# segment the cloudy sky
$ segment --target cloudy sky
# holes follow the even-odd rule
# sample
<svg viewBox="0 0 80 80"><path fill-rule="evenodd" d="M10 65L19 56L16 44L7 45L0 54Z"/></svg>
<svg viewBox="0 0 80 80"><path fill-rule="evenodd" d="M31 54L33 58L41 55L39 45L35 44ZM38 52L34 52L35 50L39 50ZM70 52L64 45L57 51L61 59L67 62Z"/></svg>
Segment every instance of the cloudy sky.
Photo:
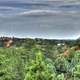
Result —
<svg viewBox="0 0 80 80"><path fill-rule="evenodd" d="M17 1L26 2L33 1L31 2L38 1L67 1L65 2L70 1L80 1L80 0L0 0L1 1Z"/></svg>
<svg viewBox="0 0 80 80"><path fill-rule="evenodd" d="M9 36L26 37L43 38L56 39L75 39L79 37L80 35L80 1L78 0L0 0L0 36ZM32 3L36 3L36 4L27 4L30 2ZM26 4L20 4L22 3L28 3ZM46 3L46 5L44 4L41 3L45 3ZM37 4L38 3L40 3L42 4ZM17 3L19 4L14 4Z"/></svg>

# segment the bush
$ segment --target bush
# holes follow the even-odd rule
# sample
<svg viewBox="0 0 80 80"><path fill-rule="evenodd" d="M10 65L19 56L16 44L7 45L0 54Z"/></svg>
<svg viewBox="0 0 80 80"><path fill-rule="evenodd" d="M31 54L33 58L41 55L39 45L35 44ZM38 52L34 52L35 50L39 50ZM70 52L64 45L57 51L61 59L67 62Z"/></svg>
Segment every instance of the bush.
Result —
<svg viewBox="0 0 80 80"><path fill-rule="evenodd" d="M11 49L12 50L8 49L0 49L0 80L13 80L18 76L17 72L18 74L17 69L17 67L18 61L16 56L18 55L14 54L13 55L13 50Z"/></svg>
<svg viewBox="0 0 80 80"><path fill-rule="evenodd" d="M26 65L25 65L25 70L27 71L25 72L25 77L24 80L55 80L56 77L55 68L53 63L48 63L48 61L50 62L49 59L46 59L43 54L40 52L34 54L35 56L34 59L29 59L29 62L26 63ZM46 61L47 60L47 61Z"/></svg>
<svg viewBox="0 0 80 80"><path fill-rule="evenodd" d="M76 65L72 70L72 73L74 77L74 80L80 80L80 65Z"/></svg>
<svg viewBox="0 0 80 80"><path fill-rule="evenodd" d="M44 51L38 48L34 48L36 47L29 49L25 49L27 48L18 47L20 48L0 48L0 80L80 80L80 51L78 51L70 50L70 55L68 56L64 56L63 53L59 53L56 48L54 49L50 49L49 47L49 51L47 48L46 50L48 51ZM46 52L48 52L48 56L47 54Z"/></svg>

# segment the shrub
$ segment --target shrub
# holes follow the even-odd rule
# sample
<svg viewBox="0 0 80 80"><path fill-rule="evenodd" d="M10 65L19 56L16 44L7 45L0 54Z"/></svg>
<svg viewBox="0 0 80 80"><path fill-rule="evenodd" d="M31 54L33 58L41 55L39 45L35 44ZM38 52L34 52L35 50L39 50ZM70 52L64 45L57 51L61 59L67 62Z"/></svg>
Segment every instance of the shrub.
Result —
<svg viewBox="0 0 80 80"><path fill-rule="evenodd" d="M56 76L54 64L53 63L49 63L47 62L52 60L50 60L45 58L43 54L40 52L33 54L35 55L34 59L29 59L29 63L28 61L27 64L25 66L25 71L26 69L25 76L24 80L55 80ZM47 61L46 62L46 60L47 60Z"/></svg>
<svg viewBox="0 0 80 80"><path fill-rule="evenodd" d="M74 79L75 80L80 80L80 64L76 65L72 70L72 72Z"/></svg>

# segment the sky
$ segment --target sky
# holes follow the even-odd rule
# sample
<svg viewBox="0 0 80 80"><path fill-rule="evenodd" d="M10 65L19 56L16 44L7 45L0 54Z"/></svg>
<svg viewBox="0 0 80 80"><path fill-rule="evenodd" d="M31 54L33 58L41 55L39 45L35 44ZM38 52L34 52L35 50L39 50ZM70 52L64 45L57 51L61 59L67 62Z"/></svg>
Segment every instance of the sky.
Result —
<svg viewBox="0 0 80 80"><path fill-rule="evenodd" d="M30 1L32 2L37 1L41 1L39 2L44 1L67 1L65 2L70 1L80 1L80 0L0 0L1 1L15 1L26 2L30 2Z"/></svg>
<svg viewBox="0 0 80 80"><path fill-rule="evenodd" d="M3 5L0 3L0 35L5 36L3 35L8 36L26 37L34 37L32 38L36 37L37 39L37 37L53 39L55 38L58 39L75 39L79 37L80 35L80 5L79 0L0 0L0 2L3 2L3 3L8 2L4 5ZM49 5L40 5L42 4L37 5L33 4L24 4L24 5L19 4L15 5L15 4L4 6L9 2L10 4L11 2L18 3L30 3L28 2L35 3L46 3ZM56 3L54 7L54 1L59 3L58 4L57 6ZM72 3L74 4L76 5L72 5ZM50 2L52 3L47 3ZM15 15L17 16L14 16Z"/></svg>

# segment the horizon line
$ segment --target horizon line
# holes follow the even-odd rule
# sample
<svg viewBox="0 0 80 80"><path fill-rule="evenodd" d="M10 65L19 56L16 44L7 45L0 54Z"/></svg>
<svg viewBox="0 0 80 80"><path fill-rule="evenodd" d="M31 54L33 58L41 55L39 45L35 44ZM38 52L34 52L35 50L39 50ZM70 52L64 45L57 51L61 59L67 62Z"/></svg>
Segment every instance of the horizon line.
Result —
<svg viewBox="0 0 80 80"><path fill-rule="evenodd" d="M27 37L29 36L25 37L13 36L0 36L0 38L3 37L16 38L18 38L23 39L21 38L25 39L24 38L37 39L42 39L55 40L75 40L79 39L79 37L77 38L49 38L37 37Z"/></svg>

